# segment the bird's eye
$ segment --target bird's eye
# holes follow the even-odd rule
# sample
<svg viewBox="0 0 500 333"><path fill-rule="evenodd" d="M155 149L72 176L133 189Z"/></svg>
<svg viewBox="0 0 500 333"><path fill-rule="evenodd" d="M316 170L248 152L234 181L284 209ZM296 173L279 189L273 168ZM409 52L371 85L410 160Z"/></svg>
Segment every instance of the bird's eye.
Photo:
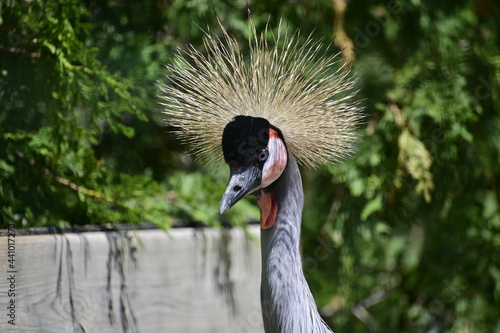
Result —
<svg viewBox="0 0 500 333"><path fill-rule="evenodd" d="M268 157L269 154L267 150L263 150L265 151L261 151L258 156L258 160L261 162L265 161Z"/></svg>

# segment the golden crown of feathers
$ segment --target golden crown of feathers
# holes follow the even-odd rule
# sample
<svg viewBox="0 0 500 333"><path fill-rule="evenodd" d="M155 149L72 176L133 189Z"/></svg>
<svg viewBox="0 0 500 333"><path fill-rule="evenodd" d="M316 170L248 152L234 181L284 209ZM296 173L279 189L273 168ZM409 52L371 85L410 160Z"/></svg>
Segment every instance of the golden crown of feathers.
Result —
<svg viewBox="0 0 500 333"><path fill-rule="evenodd" d="M267 27L259 37L252 23L249 44L249 58L245 58L239 43L221 26L222 34L219 38L207 31L204 38L205 54L190 46L176 55L172 64L167 67L169 84L159 84L163 93L161 97L167 124L182 129L177 133L190 143L197 154L222 159L221 140L224 127L234 116L241 115L266 118L272 125L281 130L288 148L301 164L311 167L341 159L351 153L356 137L355 130L361 119L361 109L358 102L353 101L355 80L349 76L349 68L339 65L338 55L328 55L321 51L323 45L310 37L301 39L299 32L292 34L284 33L280 22L277 35L272 35L272 43L268 41L271 32Z"/></svg>

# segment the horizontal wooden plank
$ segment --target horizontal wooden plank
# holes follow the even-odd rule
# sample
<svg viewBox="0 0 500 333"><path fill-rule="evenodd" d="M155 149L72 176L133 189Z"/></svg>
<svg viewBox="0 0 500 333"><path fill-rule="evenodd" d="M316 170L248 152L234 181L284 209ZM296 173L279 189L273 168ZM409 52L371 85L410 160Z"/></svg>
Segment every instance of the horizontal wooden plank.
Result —
<svg viewBox="0 0 500 333"><path fill-rule="evenodd" d="M166 233L160 230L146 230L118 232L105 232L7 237L0 237L0 331L7 332L212 332L263 332L259 299L260 277L260 249L258 245L258 226L249 226L249 232L256 237L251 241L242 229L226 229L222 230L181 228ZM12 310L15 315L15 326L9 323L12 318L8 316ZM11 252L14 266L9 268L9 244ZM15 308L10 305L13 299Z"/></svg>

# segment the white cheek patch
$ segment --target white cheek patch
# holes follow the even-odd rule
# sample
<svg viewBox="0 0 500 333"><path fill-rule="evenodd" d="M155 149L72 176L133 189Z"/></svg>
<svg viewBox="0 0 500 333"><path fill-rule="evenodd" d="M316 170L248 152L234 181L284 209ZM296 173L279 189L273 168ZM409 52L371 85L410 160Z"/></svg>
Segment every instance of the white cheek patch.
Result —
<svg viewBox="0 0 500 333"><path fill-rule="evenodd" d="M287 151L285 145L283 141L275 130L271 129L269 131L269 139L267 147L268 157L264 164L262 172L262 182L260 188L266 188L277 179L283 172L286 166L287 162Z"/></svg>

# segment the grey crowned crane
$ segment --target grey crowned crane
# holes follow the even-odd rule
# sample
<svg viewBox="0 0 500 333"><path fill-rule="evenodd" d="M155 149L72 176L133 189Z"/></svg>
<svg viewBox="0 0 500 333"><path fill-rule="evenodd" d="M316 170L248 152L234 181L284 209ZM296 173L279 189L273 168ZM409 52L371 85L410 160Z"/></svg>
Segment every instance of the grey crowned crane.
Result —
<svg viewBox="0 0 500 333"><path fill-rule="evenodd" d="M230 169L230 179L220 204L220 213L225 212L246 195L257 195L260 209L262 268L261 295L262 314L266 333L332 332L321 318L303 273L299 248L300 231L304 197L298 163L311 167L339 160L351 153L356 137L355 130L361 119L360 104L354 101L354 84L345 65L333 70L338 62L337 57L320 54L322 45L309 38L301 39L298 33L291 35L281 33L281 26L272 43L267 41L269 34L267 30L259 37L252 26L253 36L249 41L249 58L245 59L238 42L222 27L222 38L207 33L204 40L205 54L191 47L179 53L172 66L168 66L169 84L161 85L164 110L168 124L180 128L180 136L190 142L197 153L225 160Z"/></svg>

